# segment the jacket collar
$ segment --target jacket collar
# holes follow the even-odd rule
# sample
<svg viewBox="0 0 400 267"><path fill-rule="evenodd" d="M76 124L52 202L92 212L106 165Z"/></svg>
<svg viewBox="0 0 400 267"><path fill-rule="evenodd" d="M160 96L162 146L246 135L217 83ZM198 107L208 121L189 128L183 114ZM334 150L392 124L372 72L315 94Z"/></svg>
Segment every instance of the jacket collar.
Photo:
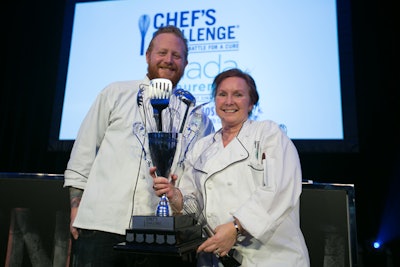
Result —
<svg viewBox="0 0 400 267"><path fill-rule="evenodd" d="M201 154L197 161L195 162L194 167L197 170L207 174L208 177L226 168L230 165L243 160L249 157L249 153L243 144L237 136L225 147L223 147L222 142L222 136L220 130L214 134L212 142ZM241 133L238 134L241 135Z"/></svg>

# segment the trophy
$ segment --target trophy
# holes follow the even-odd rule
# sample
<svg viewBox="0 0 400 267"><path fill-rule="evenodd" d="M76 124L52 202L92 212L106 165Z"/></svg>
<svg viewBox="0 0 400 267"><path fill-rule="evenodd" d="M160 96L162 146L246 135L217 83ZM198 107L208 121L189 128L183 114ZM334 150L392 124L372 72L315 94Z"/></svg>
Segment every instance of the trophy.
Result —
<svg viewBox="0 0 400 267"><path fill-rule="evenodd" d="M196 100L192 94L186 90L180 89L172 90L173 86L170 80L163 78L151 79L146 93L144 85L140 87L137 96L137 103L139 108L147 109L151 108L155 124L150 123L153 119L148 117L142 119L149 122L149 127L140 122L133 123L133 133L141 144L143 154L149 167L151 163L147 155L150 153L153 165L157 167L156 175L163 176L168 178L170 174L171 166L175 157L178 141L178 135L182 135L182 144L178 147L183 151L178 151L178 155L179 159L178 164L182 166L186 154L192 142L196 138L202 119L200 110L204 104L196 107L189 113L190 106L196 106ZM156 210L157 216L169 216L169 209L167 197L163 195ZM145 139L148 138L149 149L149 153L145 150ZM185 130L186 119L189 119L188 125ZM152 114L143 111L142 115ZM167 109L166 113L162 112Z"/></svg>
<svg viewBox="0 0 400 267"><path fill-rule="evenodd" d="M137 97L137 103L140 108L147 109L152 108L155 124L144 125L141 121L133 123L133 132L142 147L142 152L145 160L150 167L152 165L157 167L156 176L170 177L171 167L178 149L182 149L181 145L178 146L178 136L181 135L188 147L197 134L200 123L199 118L194 114L188 114L189 106L195 103L195 99L190 97L190 93L182 90L175 90L174 95L174 102L170 103L172 84L169 80L160 78L151 80L148 90L145 92L143 87L139 89ZM203 241L201 226L196 223L193 215L181 214L174 214L170 213L168 200L166 195L162 195L159 202L154 215L133 215L130 228L126 230L126 242L129 248L138 251L154 252L159 251L181 252L187 250L193 250L199 243ZM184 110L184 117L181 124L185 124L186 117L191 118L190 125L186 130L187 134L177 131L173 131L171 125L174 118L183 118L177 113L172 113L172 111ZM163 110L168 108L167 117L163 128ZM142 114L146 116L151 114L144 112ZM147 122L152 118L146 117ZM163 129L170 129L164 133ZM146 147L146 138L148 143L148 147ZM151 162L148 156L149 154L151 158Z"/></svg>

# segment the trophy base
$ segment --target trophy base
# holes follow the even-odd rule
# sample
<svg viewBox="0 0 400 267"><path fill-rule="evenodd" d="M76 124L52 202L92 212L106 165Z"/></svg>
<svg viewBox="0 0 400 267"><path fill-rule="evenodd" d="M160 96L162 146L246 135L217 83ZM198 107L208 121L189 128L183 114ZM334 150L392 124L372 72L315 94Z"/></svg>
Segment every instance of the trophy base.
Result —
<svg viewBox="0 0 400 267"><path fill-rule="evenodd" d="M132 216L132 228L126 230L126 242L130 244L140 244L161 245L174 246L198 239L202 239L202 227L196 223L192 215L184 214L180 215L162 217L158 216Z"/></svg>
<svg viewBox="0 0 400 267"><path fill-rule="evenodd" d="M202 238L202 229L200 225L194 225L170 231L162 230L144 230L126 229L126 243L139 244L165 245L177 245L185 243L194 240Z"/></svg>

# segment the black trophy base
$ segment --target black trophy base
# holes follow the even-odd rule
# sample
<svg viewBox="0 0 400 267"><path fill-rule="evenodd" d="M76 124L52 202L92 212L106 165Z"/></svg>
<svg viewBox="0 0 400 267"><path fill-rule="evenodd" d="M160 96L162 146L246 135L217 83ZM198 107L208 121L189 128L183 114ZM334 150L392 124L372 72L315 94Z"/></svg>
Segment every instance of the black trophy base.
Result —
<svg viewBox="0 0 400 267"><path fill-rule="evenodd" d="M201 238L202 236L202 227L196 223L192 215L177 215L173 216L132 216L132 228L126 230L126 243L142 244L171 245L175 245L184 243Z"/></svg>
<svg viewBox="0 0 400 267"><path fill-rule="evenodd" d="M201 226L196 224L191 226L179 228L174 230L169 230L137 229L126 229L126 242L130 244L139 244L162 245L171 246L183 244L193 240L201 239L202 235L202 230Z"/></svg>

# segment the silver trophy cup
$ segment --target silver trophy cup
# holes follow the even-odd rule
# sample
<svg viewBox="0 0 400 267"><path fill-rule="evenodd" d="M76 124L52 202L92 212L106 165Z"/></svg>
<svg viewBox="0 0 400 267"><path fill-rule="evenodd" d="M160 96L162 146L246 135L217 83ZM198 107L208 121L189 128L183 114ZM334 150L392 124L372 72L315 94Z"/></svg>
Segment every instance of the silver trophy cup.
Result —
<svg viewBox="0 0 400 267"><path fill-rule="evenodd" d="M178 133L162 132L152 132L148 134L149 149L152 161L154 166L158 167L156 171L157 176L162 176L168 178L170 174L172 162L173 162L176 150L178 139ZM164 194L161 198L156 211L156 216L170 216L168 202L167 198Z"/></svg>

